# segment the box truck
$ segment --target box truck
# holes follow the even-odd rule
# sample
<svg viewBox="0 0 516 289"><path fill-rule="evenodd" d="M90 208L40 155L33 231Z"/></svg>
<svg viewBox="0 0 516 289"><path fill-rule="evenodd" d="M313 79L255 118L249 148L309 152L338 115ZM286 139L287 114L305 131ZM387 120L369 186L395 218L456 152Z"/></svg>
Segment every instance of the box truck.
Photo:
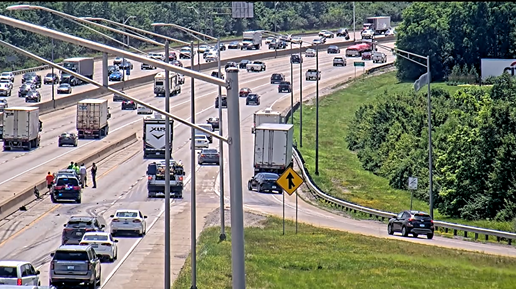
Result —
<svg viewBox="0 0 516 289"><path fill-rule="evenodd" d="M165 116L156 113L155 115L145 117L143 121L143 148L144 158L148 158L151 157L161 159L165 159L165 132L166 128L165 123ZM170 153L172 154L173 126L174 121L170 118Z"/></svg>
<svg viewBox="0 0 516 289"><path fill-rule="evenodd" d="M74 57L76 58L71 58L63 60L63 67L73 71L84 76L88 78L93 79L94 69L94 59L91 57ZM61 72L61 83L68 83L72 86L83 84L83 81L65 72Z"/></svg>
<svg viewBox="0 0 516 289"><path fill-rule="evenodd" d="M165 72L160 72L155 75L154 80L154 92L156 96L157 97L161 96L165 97ZM181 93L181 86L179 83L179 74L174 72L169 72L169 81L170 95L172 96Z"/></svg>
<svg viewBox="0 0 516 289"><path fill-rule="evenodd" d="M254 117L253 126L251 130L252 133L255 133L255 128L260 125L264 123L283 123L283 118L280 112L274 111L273 112L271 108L266 108L266 109L254 112Z"/></svg>
<svg viewBox="0 0 516 289"><path fill-rule="evenodd" d="M293 124L285 124L265 123L255 128L254 157L254 170L255 174L261 172L271 172L281 174L289 167L292 167L293 133Z"/></svg>
<svg viewBox="0 0 516 289"><path fill-rule="evenodd" d="M39 116L39 107L10 107L5 109L3 119L4 119L3 132L4 151L21 148L25 150L29 150L40 146L40 136L39 134L42 129L42 125Z"/></svg>
<svg viewBox="0 0 516 289"><path fill-rule="evenodd" d="M111 116L109 112L108 101L105 99L84 99L86 100L79 101L77 105L77 120L76 124L78 133L78 138L83 139L87 137L100 138L108 135L109 128L108 124L108 120Z"/></svg>
<svg viewBox="0 0 516 289"><path fill-rule="evenodd" d="M247 31L243 32L243 40L241 50L247 49L245 50L255 49L259 50L261 48L262 40L262 32L260 31Z"/></svg>
<svg viewBox="0 0 516 289"><path fill-rule="evenodd" d="M369 29L374 31L375 35L384 34L387 30L391 28L390 20L390 16L380 16L378 17L368 17L365 22L364 25L364 31Z"/></svg>

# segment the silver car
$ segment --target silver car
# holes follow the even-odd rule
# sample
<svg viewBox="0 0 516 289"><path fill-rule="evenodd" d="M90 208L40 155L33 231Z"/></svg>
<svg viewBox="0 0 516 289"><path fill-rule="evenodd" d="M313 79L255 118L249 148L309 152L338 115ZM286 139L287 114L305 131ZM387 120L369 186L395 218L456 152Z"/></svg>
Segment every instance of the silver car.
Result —
<svg viewBox="0 0 516 289"><path fill-rule="evenodd" d="M146 224L146 220L147 216L145 216L138 210L117 210L115 214L110 216L112 219L110 226L111 228L111 235L114 236L121 232L132 232L136 233L140 236L143 236L146 232L147 227Z"/></svg>
<svg viewBox="0 0 516 289"><path fill-rule="evenodd" d="M40 285L39 276L40 272L34 268L32 264L28 262L24 261L0 261L0 285L15 285L19 286L26 285L33 285L38 286Z"/></svg>
<svg viewBox="0 0 516 289"><path fill-rule="evenodd" d="M202 165L206 163L213 163L219 165L220 163L220 155L217 149L202 149L198 154L198 165Z"/></svg>

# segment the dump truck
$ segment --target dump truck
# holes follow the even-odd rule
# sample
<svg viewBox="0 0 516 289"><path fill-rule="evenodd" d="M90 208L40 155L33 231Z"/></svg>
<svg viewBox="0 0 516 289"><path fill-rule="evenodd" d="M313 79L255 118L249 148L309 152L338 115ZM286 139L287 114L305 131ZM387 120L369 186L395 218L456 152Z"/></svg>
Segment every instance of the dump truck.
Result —
<svg viewBox="0 0 516 289"><path fill-rule="evenodd" d="M373 30L375 35L384 34L387 30L391 28L391 25L390 20L391 20L390 16L381 16L377 17L368 17L365 22L364 24L364 28L366 28L362 31L369 30L367 29Z"/></svg>
<svg viewBox="0 0 516 289"><path fill-rule="evenodd" d="M71 58L63 60L63 67L73 71L84 76L88 78L93 79L94 69L94 59L91 57L74 57L76 58ZM69 83L71 86L80 85L84 83L83 81L65 72L61 72L61 83Z"/></svg>
<svg viewBox="0 0 516 289"><path fill-rule="evenodd" d="M255 49L259 50L261 48L262 40L262 32L260 31L246 31L244 32L243 33L243 38L241 50L245 50L244 49L248 50Z"/></svg>
<svg viewBox="0 0 516 289"><path fill-rule="evenodd" d="M154 80L154 93L157 97L161 96L165 97L165 72L160 72L155 75ZM173 72L169 72L169 81L170 95L172 96L181 93L181 85L179 84L179 80L180 78L178 73Z"/></svg>
<svg viewBox="0 0 516 289"><path fill-rule="evenodd" d="M148 197L151 198L161 196L165 196L165 191L166 183L165 185L166 161L161 161L159 162L153 162L148 164L147 172L146 172L148 179L147 185L148 193ZM183 179L184 181L185 172L182 163L171 159L170 162L170 172L169 170L170 178L170 196L174 198L182 198L183 184L184 186Z"/></svg>
<svg viewBox="0 0 516 289"><path fill-rule="evenodd" d="M259 126L264 123L281 123L285 122L280 112L274 111L273 112L271 108L267 108L263 110L256 111L253 116L253 126L251 130L251 131L254 135L255 131L255 128Z"/></svg>
<svg viewBox="0 0 516 289"><path fill-rule="evenodd" d="M280 174L282 174L287 168L292 167L293 133L293 124L264 123L255 128L254 149L254 170L255 174L261 172L270 172Z"/></svg>
<svg viewBox="0 0 516 289"><path fill-rule="evenodd" d="M100 138L108 135L109 129L108 120L111 115L109 111L108 102L106 99L85 99L77 102L77 120L76 125L79 139L83 139L87 137Z"/></svg>
<svg viewBox="0 0 516 289"><path fill-rule="evenodd" d="M3 117L3 149L6 151L17 149L31 150L33 148L39 147L40 143L40 132L42 129L42 124L39 118L39 107L10 107L5 109Z"/></svg>
<svg viewBox="0 0 516 289"><path fill-rule="evenodd" d="M165 145L166 147L165 136L166 127L165 124L165 117L162 115L157 113L153 115L145 117L143 121L143 157L147 158L151 157L161 159L165 159ZM172 153L173 127L174 121L170 118L170 153Z"/></svg>

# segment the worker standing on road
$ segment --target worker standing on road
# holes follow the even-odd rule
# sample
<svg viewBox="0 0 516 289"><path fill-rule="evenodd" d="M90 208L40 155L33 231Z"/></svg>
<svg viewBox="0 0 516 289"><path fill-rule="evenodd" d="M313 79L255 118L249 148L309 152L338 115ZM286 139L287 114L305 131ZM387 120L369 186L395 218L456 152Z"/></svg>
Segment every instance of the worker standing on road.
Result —
<svg viewBox="0 0 516 289"><path fill-rule="evenodd" d="M49 171L46 177L47 187L49 189L49 193L50 191L54 181L54 176Z"/></svg>
<svg viewBox="0 0 516 289"><path fill-rule="evenodd" d="M73 169L74 165L74 164L75 163L71 162L67 169Z"/></svg>
<svg viewBox="0 0 516 289"><path fill-rule="evenodd" d="M95 164L96 163L93 163L91 169L92 180L93 186L92 188L96 188L96 178L97 168Z"/></svg>
<svg viewBox="0 0 516 289"><path fill-rule="evenodd" d="M79 168L78 163L74 163L73 168L77 175L79 176L80 174L80 166Z"/></svg>
<svg viewBox="0 0 516 289"><path fill-rule="evenodd" d="M86 177L87 171L84 163L83 162L79 170L80 174L81 181L82 187L82 188L87 187L86 181Z"/></svg>

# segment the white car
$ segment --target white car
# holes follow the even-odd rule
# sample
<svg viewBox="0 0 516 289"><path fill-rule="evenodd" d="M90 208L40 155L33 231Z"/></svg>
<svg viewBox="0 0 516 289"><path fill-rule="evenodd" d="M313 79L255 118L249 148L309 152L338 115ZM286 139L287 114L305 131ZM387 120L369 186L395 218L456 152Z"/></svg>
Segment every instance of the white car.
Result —
<svg viewBox="0 0 516 289"><path fill-rule="evenodd" d="M205 59L205 60L207 63L212 62L217 62L218 60L218 58L216 54L211 53L207 55Z"/></svg>
<svg viewBox="0 0 516 289"><path fill-rule="evenodd" d="M265 44L268 45L270 43L272 43L270 42L276 38L273 37L267 37L265 41Z"/></svg>
<svg viewBox="0 0 516 289"><path fill-rule="evenodd" d="M0 82L1 84L5 84L9 86L10 89L13 89L13 82L10 81L10 79L2 77L0 77Z"/></svg>
<svg viewBox="0 0 516 289"><path fill-rule="evenodd" d="M302 42L302 37L296 36L297 37L293 37L291 41L292 43L297 44L302 44L303 40Z"/></svg>
<svg viewBox="0 0 516 289"><path fill-rule="evenodd" d="M148 57L156 60L163 61L165 58L164 53L149 52Z"/></svg>
<svg viewBox="0 0 516 289"><path fill-rule="evenodd" d="M316 51L313 49L307 49L305 52L305 57L315 57L316 55Z"/></svg>
<svg viewBox="0 0 516 289"><path fill-rule="evenodd" d="M81 242L80 240L80 245L91 245L97 255L100 255L105 258L112 262L117 259L118 253L118 248L117 246L118 240L114 240L110 234L106 232L86 232L83 236Z"/></svg>
<svg viewBox="0 0 516 289"><path fill-rule="evenodd" d="M145 106L138 104L137 105L137 114L151 114L153 113L152 109L149 108Z"/></svg>
<svg viewBox="0 0 516 289"><path fill-rule="evenodd" d="M12 90L11 86L7 83L0 83L0 96L11 96Z"/></svg>
<svg viewBox="0 0 516 289"><path fill-rule="evenodd" d="M14 82L14 76L13 72L2 72L0 76L2 78L7 78L12 82Z"/></svg>
<svg viewBox="0 0 516 289"><path fill-rule="evenodd" d="M209 141L206 135L195 135L195 149L209 148Z"/></svg>
<svg viewBox="0 0 516 289"><path fill-rule="evenodd" d="M137 233L141 238L146 232L146 220L147 216L142 215L142 213L138 210L117 210L115 214L110 216L112 219L110 226L111 228L111 235L115 236L119 232L133 232Z"/></svg>
<svg viewBox="0 0 516 289"><path fill-rule="evenodd" d="M374 35L374 31L370 29L368 30L366 30L361 33L362 38L365 39L372 39Z"/></svg>
<svg viewBox="0 0 516 289"><path fill-rule="evenodd" d="M36 286L40 286L39 274L40 274L39 270L36 270L30 262L20 261L0 261L0 285L6 285L29 286L31 285Z"/></svg>
<svg viewBox="0 0 516 289"><path fill-rule="evenodd" d="M209 47L208 45L200 45L197 51L199 53L203 53L210 48Z"/></svg>

